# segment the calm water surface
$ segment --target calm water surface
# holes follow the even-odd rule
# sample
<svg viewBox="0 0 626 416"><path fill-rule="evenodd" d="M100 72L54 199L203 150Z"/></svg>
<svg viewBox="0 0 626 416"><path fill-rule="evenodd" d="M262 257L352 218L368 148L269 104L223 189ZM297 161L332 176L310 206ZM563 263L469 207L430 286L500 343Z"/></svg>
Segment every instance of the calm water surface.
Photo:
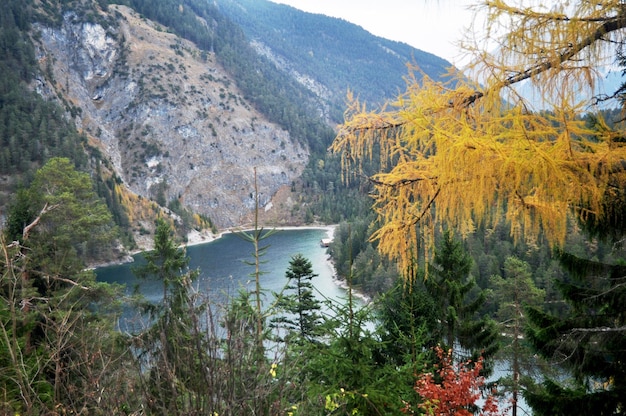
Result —
<svg viewBox="0 0 626 416"><path fill-rule="evenodd" d="M321 238L329 238L329 231L325 229L280 230L262 242L262 246L269 246L261 260L261 269L262 273L261 280L262 288L267 291L266 299L271 300L271 291L279 292L287 282L285 273L289 266L289 262L294 255L301 254L312 262L314 273L319 275L311 281L318 292L316 294L319 299L326 297L335 300L341 300L347 296L346 291L337 285L333 279L334 272L325 249L320 244ZM235 295L241 286L249 290L254 290L254 278L249 275L254 272L254 267L245 262L254 262L254 246L235 234L225 234L220 238L209 243L187 247L187 254L190 259L190 269L198 269L201 273L194 286L212 300L218 302L224 299L227 294ZM100 268L96 270L98 281L125 284L130 295L136 286L147 300L156 302L162 299L162 286L159 281L137 279L132 272L132 267L143 264L142 255L136 255L134 263Z"/></svg>

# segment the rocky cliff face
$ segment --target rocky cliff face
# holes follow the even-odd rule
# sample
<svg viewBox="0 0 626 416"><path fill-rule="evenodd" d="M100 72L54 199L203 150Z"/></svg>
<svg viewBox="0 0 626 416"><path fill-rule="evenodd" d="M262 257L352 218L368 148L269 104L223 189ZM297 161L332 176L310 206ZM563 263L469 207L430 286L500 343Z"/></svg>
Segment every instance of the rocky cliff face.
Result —
<svg viewBox="0 0 626 416"><path fill-rule="evenodd" d="M254 207L254 171L256 167L260 203L265 213L277 210L282 204L272 203L272 198L299 177L308 159L308 150L281 128L268 122L248 104L239 91L236 84L216 62L212 55L200 51L192 44L169 33L123 6L109 6L108 25L79 21L73 13L65 14L61 28L39 27L38 58L51 74L55 84L40 80L37 87L41 94L58 97L74 109L76 124L88 134L111 162L116 172L131 191L164 204L176 198L194 212L208 215L219 228L246 224Z"/></svg>

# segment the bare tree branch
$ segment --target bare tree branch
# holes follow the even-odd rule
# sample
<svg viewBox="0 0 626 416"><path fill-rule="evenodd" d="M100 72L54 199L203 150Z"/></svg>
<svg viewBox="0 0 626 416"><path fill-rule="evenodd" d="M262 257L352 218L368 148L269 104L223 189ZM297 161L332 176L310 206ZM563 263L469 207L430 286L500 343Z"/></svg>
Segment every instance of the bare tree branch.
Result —
<svg viewBox="0 0 626 416"><path fill-rule="evenodd" d="M604 22L595 30L577 44L573 44L564 52L559 55L557 59L544 61L517 74L509 77L504 81L503 86L506 87L511 86L525 80L532 78L557 66L570 59L583 50L597 41L602 39L606 35L615 31L626 28L626 16L623 10L618 15L607 20L596 20ZM463 103L466 106L472 105L475 101L483 97L484 93L477 91L465 99ZM556 18L556 20L571 20L563 18Z"/></svg>
<svg viewBox="0 0 626 416"><path fill-rule="evenodd" d="M440 193L441 189L441 187L437 188L437 189L435 193L426 205L419 216L413 221L413 225L415 225L421 221L421 220L426 214L430 208L433 204Z"/></svg>
<svg viewBox="0 0 626 416"><path fill-rule="evenodd" d="M70 279L64 278L57 276L46 276L46 278L63 282L77 287L81 289L87 291L91 289L78 283Z"/></svg>
<svg viewBox="0 0 626 416"><path fill-rule="evenodd" d="M42 216L48 212L58 207L60 205L56 204L51 206L49 206L47 202L46 203L42 209L37 217L28 225L24 228L23 233L23 241L26 241L28 239L30 232L40 221Z"/></svg>
<svg viewBox="0 0 626 416"><path fill-rule="evenodd" d="M574 328L569 332L573 333L575 332L582 333L598 333L621 332L626 332L626 326L623 326L619 327L606 327L584 328Z"/></svg>

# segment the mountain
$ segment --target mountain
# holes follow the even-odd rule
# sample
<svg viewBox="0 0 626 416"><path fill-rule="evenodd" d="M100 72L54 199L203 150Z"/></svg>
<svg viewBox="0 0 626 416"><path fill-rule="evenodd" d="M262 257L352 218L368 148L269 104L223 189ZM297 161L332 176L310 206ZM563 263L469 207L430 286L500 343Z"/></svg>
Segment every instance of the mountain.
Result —
<svg viewBox="0 0 626 416"><path fill-rule="evenodd" d="M51 61L53 78L60 81L49 88L50 93L59 94L82 110L75 121L112 164L115 172L131 192L166 206L176 199L192 211L208 216L220 227L234 226L248 221L246 217L254 206L253 168L256 167L262 205L266 205L279 189L297 179L306 164L309 152L305 145L291 138L287 131L268 121L243 98L235 80L209 54L203 59L202 52L191 43L163 30L125 6L111 5L108 11L115 16L115 25L105 29L101 25L80 21L73 12L65 14L59 27L36 26L40 30L39 58Z"/></svg>
<svg viewBox="0 0 626 416"><path fill-rule="evenodd" d="M301 11L289 6L264 0L216 0L215 5L231 19L241 26L256 52L269 58L278 68L287 72L313 92L326 104L332 121L341 121L347 91L350 90L367 103L380 104L386 99L393 99L406 87L405 78L409 72L408 63L417 66L423 73L439 81L452 64L437 56L414 48L404 43L389 40L372 35L361 27L341 19Z"/></svg>
<svg viewBox="0 0 626 416"><path fill-rule="evenodd" d="M6 206L19 183L27 181L48 156L69 155L77 165L92 172L102 196L117 214L118 224L130 230L141 249L150 240L143 236L153 228L153 217L163 210L176 213L187 229L203 227L202 217L219 229L250 223L257 194L260 202L262 220L277 225L302 224L307 191L297 183L309 165L321 166L334 135L332 127L339 121L347 88L369 102L379 103L403 89L407 61L413 61L433 77L444 72L449 63L405 45L372 36L359 27L342 20L307 13L265 1L126 0L121 4L108 4L103 0L27 1L9 0L2 13L1 43L7 45L0 56L3 98L0 102L0 138L3 149L0 153L0 206ZM16 126L22 139L16 141Z"/></svg>

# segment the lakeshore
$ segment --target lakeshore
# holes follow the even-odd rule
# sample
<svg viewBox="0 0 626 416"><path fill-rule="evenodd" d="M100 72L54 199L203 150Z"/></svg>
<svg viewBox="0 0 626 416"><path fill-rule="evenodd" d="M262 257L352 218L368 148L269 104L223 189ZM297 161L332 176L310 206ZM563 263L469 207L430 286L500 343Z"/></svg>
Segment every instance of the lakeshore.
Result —
<svg viewBox="0 0 626 416"><path fill-rule="evenodd" d="M178 246L182 248L193 248L214 242L228 235L252 230L252 227L236 227L223 230L215 234L207 230L199 231L194 230L187 234L187 241ZM272 227L261 227L266 230L289 231L306 230L324 230L327 237L322 239L328 242L333 242L335 230L338 224L331 224L329 225L314 225L294 226ZM324 263L326 268L328 268L333 284L338 288L347 293L349 289L347 282L339 278L333 260L329 254L325 254ZM134 256L150 250L149 248L132 251L123 261L118 261L90 267L92 270L124 265L134 262ZM353 289L353 296L366 304L372 301L370 297ZM320 238L320 248L323 249Z"/></svg>
<svg viewBox="0 0 626 416"><path fill-rule="evenodd" d="M199 231L193 230L187 234L187 242L181 245L181 247L185 247L212 242L228 234L251 231L254 227L235 227L223 230L216 234L205 231L207 230ZM317 229L326 230L329 239L332 241L334 237L334 232L337 226L335 223L331 225L315 225L293 226L269 227L258 227L267 230L296 230Z"/></svg>
<svg viewBox="0 0 626 416"><path fill-rule="evenodd" d="M310 260L318 277L315 285L322 297L333 299L345 299L347 295L342 282L338 280L335 268L325 248L321 246L320 241L333 235L335 226L313 226L309 227L287 227L274 234L265 241L269 247L263 258L263 287L269 292L280 292L286 283L285 272L293 255L301 254ZM253 255L253 249L249 242L235 235L234 231L222 233L221 238L216 238L211 241L196 241L191 245L185 246L190 260L189 268L202 272L195 283L199 292L218 298L224 293L234 293L240 288L250 288L254 283L250 261ZM97 279L104 282L123 284L130 288L136 288L148 298L154 297L156 302L162 294L162 288L159 281L152 279L139 279L132 272L133 264L121 264L96 269ZM140 254L133 259L137 262L143 262Z"/></svg>
<svg viewBox="0 0 626 416"><path fill-rule="evenodd" d="M213 242L221 238L225 235L249 231L254 227L241 226L224 229L217 233L213 233L207 229L199 231L195 229L186 234L186 241L180 244L178 248L185 248ZM139 245L140 247L133 250L127 251L125 256L117 260L101 263L88 265L87 269L92 270L99 268L120 265L134 262L133 256L152 250L153 246L153 236L151 235L143 240ZM317 229L326 230L330 242L334 237L334 231L337 225L315 225L293 226L269 227L258 227L267 230L296 230ZM125 250L121 246L119 250Z"/></svg>
<svg viewBox="0 0 626 416"><path fill-rule="evenodd" d="M187 235L187 242L180 247L190 247L215 241L225 235L240 232L247 232L254 228L238 227L237 228L227 229L216 234L199 232L194 230ZM325 230L327 238L323 239L325 243L331 243L334 239L334 234L337 224L329 225L315 225L295 226L273 227L262 227L263 229L270 230L286 231L293 230L305 230L309 229L316 230ZM330 255L327 255L326 260L327 266L331 269L332 279L335 285L341 289L347 292L349 287L346 281L339 278L335 265ZM366 304L371 302L371 298L363 293L353 290L352 295Z"/></svg>

